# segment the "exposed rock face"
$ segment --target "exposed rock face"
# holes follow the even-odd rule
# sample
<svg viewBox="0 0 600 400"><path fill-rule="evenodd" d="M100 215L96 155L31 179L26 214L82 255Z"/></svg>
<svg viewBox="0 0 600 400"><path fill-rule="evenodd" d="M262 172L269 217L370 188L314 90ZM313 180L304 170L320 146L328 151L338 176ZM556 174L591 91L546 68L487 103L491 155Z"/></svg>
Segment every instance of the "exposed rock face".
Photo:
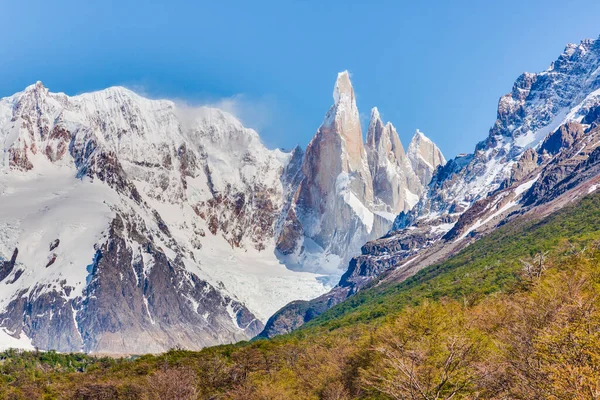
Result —
<svg viewBox="0 0 600 400"><path fill-rule="evenodd" d="M17 255L18 257L18 248L15 248L10 259L8 260L0 260L0 282L2 282L7 276L11 274L15 266Z"/></svg>
<svg viewBox="0 0 600 400"><path fill-rule="evenodd" d="M412 166L422 185L427 186L431 180L434 172L439 165L444 165L446 161L443 155L437 146L421 132L417 129L409 145L408 152L408 157Z"/></svg>
<svg viewBox="0 0 600 400"><path fill-rule="evenodd" d="M74 319L82 336L82 349L87 352L115 351L121 353L135 353L158 352L166 348L184 345L188 348L201 348L216 342L244 340L263 325L240 303L224 295L211 285L188 272L180 256L171 261L160 249L155 247L148 237L142 226L129 225L128 217L118 215L111 225L110 239L97 250L89 282L84 291L84 298ZM138 249L130 248L125 244L130 235L139 240ZM121 266L124 262L134 268L123 270ZM131 335L135 335L136 341L128 340Z"/></svg>
<svg viewBox="0 0 600 400"><path fill-rule="evenodd" d="M540 148L541 152L546 152L551 155L555 155L562 149L572 146L574 143L582 138L584 134L584 130L581 124L574 122L567 122L566 124L562 125L545 139Z"/></svg>
<svg viewBox="0 0 600 400"><path fill-rule="evenodd" d="M397 214L402 211L407 211L415 204L423 191L423 187L403 149L400 139L392 123L383 124L377 108L372 108L371 117L367 137L366 145L369 165L373 181L374 195L376 206L383 207L383 211Z"/></svg>
<svg viewBox="0 0 600 400"><path fill-rule="evenodd" d="M325 272L340 276L351 257L360 253L360 247L367 241L381 236L387 232L398 211L408 210L415 204L423 190L423 184L418 179L405 154L397 133L390 123L384 125L377 110L373 110L367 136L367 145L363 145L359 115L352 86L347 71L338 74L333 95L334 103L307 148L302 165L302 177L286 215L278 241L277 249L285 262L303 270ZM444 159L438 149L433 165L437 166Z"/></svg>
<svg viewBox="0 0 600 400"><path fill-rule="evenodd" d="M304 232L301 223L297 218L294 203L295 203L297 190L304 177L302 170L304 156L304 152L298 145L293 151L290 160L283 173L281 179L284 190L284 205L281 212L276 226L277 250L284 255L289 255L298 251Z"/></svg>
<svg viewBox="0 0 600 400"><path fill-rule="evenodd" d="M578 122L568 122L550 135L540 148L540 152L546 152L549 146L554 150L554 157L549 160L539 172L539 177L525 195L523 201L525 206L539 205L554 199L573 188L597 176L600 172L600 150L598 146L600 139L600 127L593 126L584 131L584 127ZM557 137L561 139L561 145L557 146Z"/></svg>
<svg viewBox="0 0 600 400"><path fill-rule="evenodd" d="M309 239L313 240L317 245L336 254L342 254L344 248L355 247L357 243L362 244L373 228L373 217L369 210L373 200L372 180L368 166L365 148L363 144L359 116L355 101L354 92L347 73L340 73L334 89L334 104L327 114L323 123L307 147L302 168L304 178L300 184L295 205L297 214ZM348 238L334 237L339 230L345 230L349 222L357 226L357 232Z"/></svg>
<svg viewBox="0 0 600 400"><path fill-rule="evenodd" d="M513 165L510 177L510 184L522 181L526 177L531 174L534 170L538 168L538 164L539 158L538 153L532 148L528 148L523 154L519 160Z"/></svg>

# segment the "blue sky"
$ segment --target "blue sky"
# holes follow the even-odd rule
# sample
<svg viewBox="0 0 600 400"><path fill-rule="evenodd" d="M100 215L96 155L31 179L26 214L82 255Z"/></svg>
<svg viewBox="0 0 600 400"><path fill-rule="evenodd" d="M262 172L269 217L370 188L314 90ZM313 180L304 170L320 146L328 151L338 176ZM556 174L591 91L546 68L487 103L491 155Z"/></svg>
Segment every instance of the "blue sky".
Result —
<svg viewBox="0 0 600 400"><path fill-rule="evenodd" d="M9 95L40 79L52 90L74 94L120 84L152 96L179 99L194 103L222 103L237 112L244 123L258 130L268 147L306 146L332 102L332 89L337 71L350 70L360 112L367 117L372 106L378 106L383 118L395 124L405 147L417 127L437 142L447 157L472 151L477 141L484 139L495 118L498 98L509 91L515 78L523 71L542 71L560 54L566 43L600 36L600 2L596 1L490 1L237 1L38 1L6 1L0 16L0 97Z"/></svg>

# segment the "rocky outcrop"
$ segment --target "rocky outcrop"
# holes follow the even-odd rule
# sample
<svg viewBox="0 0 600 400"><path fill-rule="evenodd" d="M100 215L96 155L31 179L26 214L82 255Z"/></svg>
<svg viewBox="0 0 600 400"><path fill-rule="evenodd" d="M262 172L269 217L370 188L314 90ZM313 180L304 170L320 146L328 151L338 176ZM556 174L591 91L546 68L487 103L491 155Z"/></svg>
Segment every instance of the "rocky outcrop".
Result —
<svg viewBox="0 0 600 400"><path fill-rule="evenodd" d="M528 148L522 155L512 168L510 182L506 185L509 186L515 182L519 182L529 175L538 168L538 163L539 159L538 152L531 148Z"/></svg>
<svg viewBox="0 0 600 400"><path fill-rule="evenodd" d="M600 158L600 127L595 126L584 132L583 126L576 122L568 122L549 136L540 148L540 152L547 152L549 147L554 150L554 157L548 161L540 171L539 176L534 185L526 193L523 200L525 206L539 205L551 201L571 189L587 181L600 174L600 165L598 165Z"/></svg>
<svg viewBox="0 0 600 400"><path fill-rule="evenodd" d="M555 155L563 149L571 147L574 143L582 138L584 134L584 130L582 125L576 122L567 122L566 124L562 125L554 132L547 137L542 144L540 149L541 153L546 152L551 155Z"/></svg>
<svg viewBox="0 0 600 400"><path fill-rule="evenodd" d="M408 157L413 169L421 182L422 186L427 186L438 166L443 165L447 162L437 146L421 132L417 129L409 145L408 152Z"/></svg>
<svg viewBox="0 0 600 400"><path fill-rule="evenodd" d="M366 145L363 145L360 121L353 88L347 71L338 74L333 96L334 103L307 148L302 165L302 178L295 192L279 235L277 249L283 261L300 269L328 273L340 276L352 256L360 254L360 247L368 240L377 238L387 233L397 213L412 208L423 191L423 184L416 175L404 151L396 130L391 123L383 124L376 108L372 110ZM444 158L434 144L423 136L423 153L435 149L432 163L436 168Z"/></svg>
<svg viewBox="0 0 600 400"><path fill-rule="evenodd" d="M6 260L0 260L0 282L2 282L5 278L11 274L15 266L16 261L18 254L18 248L15 248L12 254L10 259Z"/></svg>
<svg viewBox="0 0 600 400"><path fill-rule="evenodd" d="M408 210L416 203L423 190L423 186L405 153L399 137L394 126L389 122L384 125L376 107L371 110L371 117L368 131L366 144L369 166L373 180L375 205L384 208L381 210L395 214Z"/></svg>

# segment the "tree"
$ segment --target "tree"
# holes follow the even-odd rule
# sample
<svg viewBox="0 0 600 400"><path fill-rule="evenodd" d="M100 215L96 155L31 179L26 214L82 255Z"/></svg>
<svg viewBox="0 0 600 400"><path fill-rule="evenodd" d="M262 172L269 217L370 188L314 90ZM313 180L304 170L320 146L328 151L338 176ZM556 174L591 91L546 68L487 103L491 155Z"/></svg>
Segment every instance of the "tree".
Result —
<svg viewBox="0 0 600 400"><path fill-rule="evenodd" d="M191 369L183 367L175 367L161 370L152 375L148 379L148 385L150 389L150 394L158 400L193 400L197 398L196 375Z"/></svg>
<svg viewBox="0 0 600 400"><path fill-rule="evenodd" d="M481 371L478 367L485 357L489 345L487 340L465 317L464 310L455 303L438 304L426 302L422 305L406 311L391 329L387 329L376 341L373 350L378 356L371 367L363 371L362 379L366 388L389 396L395 399L413 399L432 400L454 398L471 392L474 388L474 382L481 377Z"/></svg>

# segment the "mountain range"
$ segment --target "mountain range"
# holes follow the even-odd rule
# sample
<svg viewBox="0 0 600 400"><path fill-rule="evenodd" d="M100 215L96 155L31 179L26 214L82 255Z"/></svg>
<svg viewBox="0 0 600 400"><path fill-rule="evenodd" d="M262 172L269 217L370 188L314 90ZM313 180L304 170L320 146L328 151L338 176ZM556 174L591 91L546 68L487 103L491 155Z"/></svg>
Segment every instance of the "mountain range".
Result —
<svg viewBox="0 0 600 400"><path fill-rule="evenodd" d="M0 141L3 147L0 171L0 342L3 346L117 354L156 353L178 346L192 349L249 339L261 332L268 317L293 300L309 300L325 293L336 283L363 244L387 234L399 212L408 212L424 193L434 171L446 161L437 147L418 131L405 152L393 124L382 121L376 107L372 111L365 144L354 94L348 72L338 74L333 93L334 102L306 150L267 150L257 133L223 110L207 107L191 107L164 100L150 100L120 86L75 96L51 92L39 82L14 95L0 100Z"/></svg>
<svg viewBox="0 0 600 400"><path fill-rule="evenodd" d="M418 130L405 152L393 124L383 122L377 108L373 108L365 137L362 131L354 90L348 72L339 72L334 86L333 103L306 149L268 150L257 134L225 111L208 107L191 107L164 100L149 100L120 87L74 96L51 92L39 82L14 95L0 100L0 141L3 147L0 169L0 338L2 346L117 354L158 353L177 346L192 349L291 332L365 289L407 280L427 267L438 265L503 226L521 218L537 219L550 215L596 190L600 182L600 39L568 45L546 71L519 75L510 92L499 99L496 119L486 137L472 152L447 161L435 144Z"/></svg>
<svg viewBox="0 0 600 400"><path fill-rule="evenodd" d="M485 140L477 144L473 153L458 156L437 168L416 206L399 213L388 233L362 246L360 255L350 260L348 269L333 290L310 301L293 301L270 318L260 337L271 337L294 330L366 287L405 280L424 268L441 262L475 241L521 215L547 215L596 190L598 179L598 161L600 137L600 41L587 39L578 44L568 44L563 52L545 72L525 73L518 77L510 93L501 97L498 104L497 117Z"/></svg>
<svg viewBox="0 0 600 400"><path fill-rule="evenodd" d="M40 82L0 101L0 141L3 145L0 172L0 397L10 399L338 399L583 399L598 397L600 352L600 39L571 44L544 72L522 74L498 103L496 120L473 152L446 160L436 145L418 130L405 150L392 123L384 122L374 107L364 136L349 73L339 72L334 88L333 103L306 149L268 150L257 133L223 110L144 98L122 87L72 97L50 92Z"/></svg>

